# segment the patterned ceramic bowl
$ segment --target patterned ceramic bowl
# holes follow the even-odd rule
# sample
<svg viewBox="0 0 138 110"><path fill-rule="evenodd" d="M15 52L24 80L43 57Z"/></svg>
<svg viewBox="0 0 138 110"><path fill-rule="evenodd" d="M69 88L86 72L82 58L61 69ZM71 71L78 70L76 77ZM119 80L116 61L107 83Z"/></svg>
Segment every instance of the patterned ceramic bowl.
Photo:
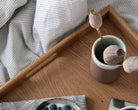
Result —
<svg viewBox="0 0 138 110"><path fill-rule="evenodd" d="M49 100L48 100L39 105L36 110L40 110L38 109L42 107L41 106L45 103L50 103L58 105L58 104L65 105L69 105L75 110L83 110L78 104L71 100L63 98L54 98Z"/></svg>

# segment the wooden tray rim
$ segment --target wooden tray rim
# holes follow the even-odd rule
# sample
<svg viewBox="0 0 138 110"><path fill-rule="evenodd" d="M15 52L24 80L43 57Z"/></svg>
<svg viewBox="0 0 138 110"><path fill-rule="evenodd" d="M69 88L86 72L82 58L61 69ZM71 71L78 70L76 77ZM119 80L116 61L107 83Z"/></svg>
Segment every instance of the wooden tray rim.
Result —
<svg viewBox="0 0 138 110"><path fill-rule="evenodd" d="M75 41L75 39L76 35L77 35L82 31L88 28L89 27L89 23L87 22L80 27L74 32L67 37L52 48L46 53L44 54L39 58L27 67L20 72L7 82L3 85L0 88L0 98L20 84L27 80L34 75L41 69L48 64L53 60L54 60L59 53L69 45ZM103 17L109 14L112 14L115 18L115 19L119 21L120 25L126 29L126 31L128 31L133 38L137 41L138 41L138 36L136 32L125 22L123 18L121 18L119 14L109 5L100 12L101 16Z"/></svg>

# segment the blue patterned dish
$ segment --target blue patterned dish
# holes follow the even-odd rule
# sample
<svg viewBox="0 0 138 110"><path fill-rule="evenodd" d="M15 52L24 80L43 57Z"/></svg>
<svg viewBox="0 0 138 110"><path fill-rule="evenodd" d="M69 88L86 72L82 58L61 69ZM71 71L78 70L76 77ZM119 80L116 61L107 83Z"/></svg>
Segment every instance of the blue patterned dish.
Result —
<svg viewBox="0 0 138 110"><path fill-rule="evenodd" d="M74 110L83 110L78 104L71 100L63 98L55 98L45 101L38 106L36 110L41 110L44 106L48 106L49 109L50 104L55 104L59 107L64 107L62 106L67 105L72 106L70 107Z"/></svg>

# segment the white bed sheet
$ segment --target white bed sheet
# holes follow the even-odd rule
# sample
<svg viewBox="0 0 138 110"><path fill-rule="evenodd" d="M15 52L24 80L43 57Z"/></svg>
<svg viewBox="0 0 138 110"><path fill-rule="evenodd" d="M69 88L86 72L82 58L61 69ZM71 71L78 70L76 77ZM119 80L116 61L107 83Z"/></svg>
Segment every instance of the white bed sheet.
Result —
<svg viewBox="0 0 138 110"><path fill-rule="evenodd" d="M0 85L4 84L5 82L14 76L20 71L30 64L56 44L75 29L76 27L86 20L87 15L88 11L87 2L86 0L1 0L0 3Z"/></svg>

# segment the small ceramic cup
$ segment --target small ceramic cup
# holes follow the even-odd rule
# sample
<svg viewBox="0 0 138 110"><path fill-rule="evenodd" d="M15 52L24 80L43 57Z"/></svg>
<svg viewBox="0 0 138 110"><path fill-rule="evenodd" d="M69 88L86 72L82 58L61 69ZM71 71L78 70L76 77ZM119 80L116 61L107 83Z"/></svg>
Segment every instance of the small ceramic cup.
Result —
<svg viewBox="0 0 138 110"><path fill-rule="evenodd" d="M101 39L100 37L99 39L97 39L94 43L92 47L92 52L90 66L90 72L93 77L94 78L98 81L104 83L110 83L116 80L118 77L122 69L122 64L114 65L108 65L104 63L103 58L103 52L104 50ZM116 37L112 35L106 35L104 36L103 36L106 46L106 47L110 45L117 45L123 49L125 53L124 60L126 56L126 47L122 40L117 37Z"/></svg>
<svg viewBox="0 0 138 110"><path fill-rule="evenodd" d="M119 110L138 110L138 107L134 106L127 106L125 107L124 107L121 109Z"/></svg>

